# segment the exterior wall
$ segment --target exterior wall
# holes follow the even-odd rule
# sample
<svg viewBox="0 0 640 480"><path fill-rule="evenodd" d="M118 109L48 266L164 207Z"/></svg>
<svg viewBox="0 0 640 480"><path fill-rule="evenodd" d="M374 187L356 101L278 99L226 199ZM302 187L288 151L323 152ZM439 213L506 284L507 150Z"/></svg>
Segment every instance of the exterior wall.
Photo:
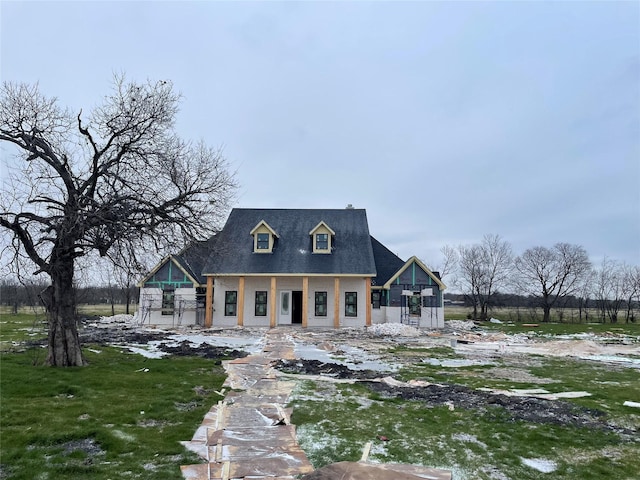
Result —
<svg viewBox="0 0 640 480"><path fill-rule="evenodd" d="M389 306L396 307L402 306L402 290L420 291L427 288L432 289L433 297L425 297L426 301L430 305L426 308L436 307L443 308L443 301L442 292L438 284L424 271L414 262L391 284L389 292Z"/></svg>
<svg viewBox="0 0 640 480"><path fill-rule="evenodd" d="M340 314L340 325L344 327L363 327L366 323L366 308L370 303L371 299L367 297L366 292L365 280L362 278L340 278L340 306L339 310ZM345 317L345 292L353 292L357 292L357 317Z"/></svg>
<svg viewBox="0 0 640 480"><path fill-rule="evenodd" d="M376 309L372 308L372 324L376 324L385 323L387 322L386 317L386 311L387 307L383 306L379 307L381 308Z"/></svg>
<svg viewBox="0 0 640 480"><path fill-rule="evenodd" d="M421 317L412 317L412 321L418 322L412 326L415 326L428 329L444 328L444 308L440 307L421 307ZM386 323L401 323L401 319L402 309L399 307L385 307Z"/></svg>
<svg viewBox="0 0 640 480"><path fill-rule="evenodd" d="M266 276L262 277L244 277L243 326L252 326L269 327L271 323L271 276ZM334 327L334 277L309 277L307 296L307 327ZM339 321L340 325L349 327L364 326L366 322L366 309L370 299L366 297L366 288L364 278L340 277ZM240 283L238 277L217 277L214 281L213 310L213 319L212 326L234 326L238 324L238 316L224 316L225 291L238 291L238 302L240 301L239 288ZM303 291L303 277L277 277L276 284L276 301L279 302L280 292L285 291ZM255 316L255 291L267 291L267 316ZM357 292L357 317L345 317L345 292ZM327 316L315 316L315 293L320 291L327 292ZM276 324L284 324L279 321L279 304L276 310ZM238 311L241 309L238 303Z"/></svg>
<svg viewBox="0 0 640 480"><path fill-rule="evenodd" d="M243 325L249 327L270 327L270 303L271 299L269 294L270 290L270 277L245 277L244 311L243 320ZM255 316L255 295L256 291L267 291L267 314L264 316ZM224 307L224 295L222 301Z"/></svg>
<svg viewBox="0 0 640 480"><path fill-rule="evenodd" d="M431 329L440 328L444 328L444 307L421 307L421 315L419 325L422 328L427 328Z"/></svg>
<svg viewBox="0 0 640 480"><path fill-rule="evenodd" d="M145 325L153 325L167 327L194 325L196 324L196 310L195 306L196 292L195 288L176 288L174 292L174 306L172 314L163 314L162 304L163 292L161 288L151 288L148 287L140 289L140 297L138 313L138 321Z"/></svg>
<svg viewBox="0 0 640 480"><path fill-rule="evenodd" d="M308 327L325 327L332 328L334 325L334 277L310 277L309 282L307 303L308 307ZM323 292L327 293L327 316L315 316L315 292ZM342 278L341 281L341 293L344 295L342 287Z"/></svg>
<svg viewBox="0 0 640 480"><path fill-rule="evenodd" d="M238 318L237 316L225 316L225 291L239 291L239 280L237 277L225 278L215 278L214 283L213 306L213 318L212 327L227 326L236 326Z"/></svg>

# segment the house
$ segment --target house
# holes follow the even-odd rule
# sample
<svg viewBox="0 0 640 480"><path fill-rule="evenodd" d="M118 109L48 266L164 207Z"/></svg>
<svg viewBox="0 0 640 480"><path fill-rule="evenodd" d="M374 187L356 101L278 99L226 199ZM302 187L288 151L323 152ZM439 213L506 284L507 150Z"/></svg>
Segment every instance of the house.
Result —
<svg viewBox="0 0 640 480"><path fill-rule="evenodd" d="M233 209L223 229L208 241L194 244L177 255L167 257L141 281L140 316L143 322L157 325L254 326L300 325L304 327L358 327L387 322L402 322L425 328L439 328L444 325L443 292L445 288L436 271L432 272L416 257L403 261L370 235L365 209Z"/></svg>

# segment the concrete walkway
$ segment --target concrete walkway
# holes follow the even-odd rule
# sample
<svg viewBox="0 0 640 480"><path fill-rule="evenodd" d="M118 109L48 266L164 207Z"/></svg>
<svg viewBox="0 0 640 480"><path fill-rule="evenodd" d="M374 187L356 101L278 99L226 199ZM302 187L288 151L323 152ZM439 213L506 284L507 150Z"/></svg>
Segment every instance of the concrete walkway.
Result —
<svg viewBox="0 0 640 480"><path fill-rule="evenodd" d="M206 414L201 426L197 430L191 441L182 443L189 449L201 456L208 463L181 466L183 477L188 480L221 480L250 478L254 480L266 479L273 480L293 480L298 475L313 472L312 466L296 441L295 428L289 421L291 412L285 408L296 382L277 380L275 372L270 366L271 362L280 359L294 359L294 342L282 330L274 329L267 332L265 346L260 354L225 362L225 368L228 376L224 386L239 391L232 391Z"/></svg>

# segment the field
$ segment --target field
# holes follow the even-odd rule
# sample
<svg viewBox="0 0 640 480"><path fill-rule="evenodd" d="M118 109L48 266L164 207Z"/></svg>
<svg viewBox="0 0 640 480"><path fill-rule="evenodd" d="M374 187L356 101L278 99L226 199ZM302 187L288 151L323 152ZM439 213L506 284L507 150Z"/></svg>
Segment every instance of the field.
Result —
<svg viewBox="0 0 640 480"><path fill-rule="evenodd" d="M497 307L489 311L490 316L505 322L536 323L542 322L543 312L540 308L536 309L521 307ZM551 322L556 323L600 323L599 311L594 308L590 308L587 313L589 318L585 318L585 311L582 312L582 322L579 310L574 308L551 309ZM455 319L460 321L471 317L472 308L454 305L456 306L445 306L445 316L447 320ZM624 318L626 312L619 312L619 323L625 323ZM638 311L636 310L635 315L638 319ZM604 323L609 323L609 319Z"/></svg>
<svg viewBox="0 0 640 480"><path fill-rule="evenodd" d="M282 368L299 381L291 403L300 443L316 468L342 460L359 460L365 443L372 442L371 461L416 463L453 470L455 480L556 479L575 480L610 478L636 480L640 469L640 409L623 405L625 401L640 402L640 370L631 363L586 360L575 356L521 353L517 348L563 347L568 334L589 348L621 349L629 361L640 360L640 325L547 324L536 328L488 322L480 332L445 332L445 336L380 337L357 330L321 331L291 330L296 342L318 353L318 343L328 358L316 364L305 359L297 363L312 367L315 378ZM180 349L183 354L150 359L113 344L120 335L136 335L138 343L145 343L143 332L115 331L110 337L88 336L84 345L89 367L70 369L54 369L42 366L45 329L42 315L3 313L0 318L0 479L180 479L179 465L199 462L198 458L184 450L178 441L190 439L208 409L223 397L218 394L225 377L219 361L224 355L203 357L204 345ZM388 374L398 383L373 382L350 368L361 368L368 360L354 359L355 351L396 368ZM506 396L484 390L535 389L556 393L585 391L589 396L551 400L536 397ZM347 364L344 373L351 383L336 382L337 363ZM462 339L477 336L475 344L452 346L449 338ZM261 337L262 330L245 329L227 334Z"/></svg>

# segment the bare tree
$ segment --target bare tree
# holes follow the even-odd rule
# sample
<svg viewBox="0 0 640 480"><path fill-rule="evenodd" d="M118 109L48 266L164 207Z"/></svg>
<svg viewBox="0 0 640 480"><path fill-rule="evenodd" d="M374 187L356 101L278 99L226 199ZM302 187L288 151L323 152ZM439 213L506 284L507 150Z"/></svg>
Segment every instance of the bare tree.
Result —
<svg viewBox="0 0 640 480"><path fill-rule="evenodd" d="M585 276L580 282L576 289L576 299L578 303L579 322L582 322L584 314L585 323L589 321L590 298L593 292L593 287L592 285Z"/></svg>
<svg viewBox="0 0 640 480"><path fill-rule="evenodd" d="M14 146L19 161L0 191L0 225L12 235L13 263L26 256L36 267L36 273L48 274L51 284L41 295L48 313L48 365L71 366L84 364L75 320L74 267L76 260L95 250L100 256L113 255L134 260L139 253L164 247L169 244L185 244L190 239L206 239L218 228L236 188L234 176L220 152L203 144L184 141L175 132L174 122L180 98L167 81L140 83L128 82L123 76L115 78L112 92L87 116L61 108L55 98L47 98L33 85L4 83L0 92L0 141Z"/></svg>
<svg viewBox="0 0 640 480"><path fill-rule="evenodd" d="M458 268L459 280L473 306L473 317L484 320L488 319L490 309L494 298L499 289L507 286L513 266L513 256L511 247L509 243L501 239L499 235L485 235L481 244L458 247ZM478 318L478 307L481 311Z"/></svg>
<svg viewBox="0 0 640 480"><path fill-rule="evenodd" d="M442 257L442 261L438 263L436 262L431 262L421 259L421 261L433 271L438 273L440 278L447 284L451 285L455 283L455 280L445 279L456 270L457 266L458 254L456 248L445 244L440 250Z"/></svg>
<svg viewBox="0 0 640 480"><path fill-rule="evenodd" d="M612 323L617 323L619 311L623 306L626 299L624 271L624 266L616 261L605 257L602 262L600 268L594 271L594 290L601 313L601 318L604 323L607 316Z"/></svg>
<svg viewBox="0 0 640 480"><path fill-rule="evenodd" d="M622 274L623 278L623 294L626 300L626 312L625 319L626 323L635 322L634 311L634 305L640 304L640 266L636 266L624 265Z"/></svg>
<svg viewBox="0 0 640 480"><path fill-rule="evenodd" d="M537 298L543 309L543 322L549 322L551 309L562 299L577 292L585 275L591 271L591 265L586 252L581 246L564 243L558 243L551 249L539 246L528 249L515 260L515 267L519 274L519 283L522 290Z"/></svg>
<svg viewBox="0 0 640 480"><path fill-rule="evenodd" d="M443 280L455 271L457 267L458 258L458 254L456 250L453 246L445 245L440 250L443 259L438 269L440 276Z"/></svg>

